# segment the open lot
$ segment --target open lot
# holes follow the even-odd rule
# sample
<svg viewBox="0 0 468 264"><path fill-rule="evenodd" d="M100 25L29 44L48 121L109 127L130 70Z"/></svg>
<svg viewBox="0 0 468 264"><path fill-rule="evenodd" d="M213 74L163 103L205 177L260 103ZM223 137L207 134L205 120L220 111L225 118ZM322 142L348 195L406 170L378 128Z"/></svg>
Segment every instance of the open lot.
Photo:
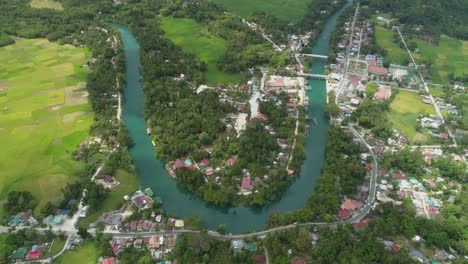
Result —
<svg viewBox="0 0 468 264"><path fill-rule="evenodd" d="M191 19L184 19L168 17L162 18L162 29L167 33L164 35L185 51L194 54L201 60L208 64L208 69L204 76L208 85L215 85L219 82L229 83L240 80L240 74L230 74L220 71L216 66L218 59L224 55L226 48L226 43L224 39L214 36L208 32L206 27L197 23Z"/></svg>
<svg viewBox="0 0 468 264"><path fill-rule="evenodd" d="M273 15L283 20L290 22L297 22L301 20L305 15L307 11L308 4L313 1L309 0L235 0L211 0L211 1L221 5L229 11L243 17L247 17L251 15L256 11L262 11Z"/></svg>
<svg viewBox="0 0 468 264"><path fill-rule="evenodd" d="M0 48L0 82L1 86L0 107L0 140L1 144L0 161L0 200L4 199L10 190L29 190L39 202L36 212L49 201L58 201L62 196L61 190L66 183L73 181L79 171L83 170L85 165L71 159L71 154L76 148L88 135L88 131L94 117L88 104L85 91L79 89L86 78L86 71L79 67L86 62L89 53L86 49L52 43L45 39L22 39L16 38L16 44Z"/></svg>
<svg viewBox="0 0 468 264"><path fill-rule="evenodd" d="M75 263L86 264L93 264L97 263L98 255L97 251L96 246L95 244L91 242L87 242L76 249L74 250L67 251L54 261L54 263L59 264L71 264Z"/></svg>
<svg viewBox="0 0 468 264"><path fill-rule="evenodd" d="M441 35L438 45L432 45L428 42L420 39L409 40L416 42L421 53L412 53L417 63L429 62L432 64L431 69L431 75L433 82L442 84L448 81L448 75L453 72L455 76L461 76L465 73L468 73L468 51L468 41L463 41L452 38L445 35Z"/></svg>
<svg viewBox="0 0 468 264"><path fill-rule="evenodd" d="M404 49L400 48L399 44L393 42L393 32L390 30L380 26L375 26L375 34L376 42L379 47L383 48L388 51L385 57L384 56L385 61L391 62L397 64L403 65L410 60L408 53Z"/></svg>
<svg viewBox="0 0 468 264"><path fill-rule="evenodd" d="M46 8L58 10L63 10L63 7L61 3L53 0L32 0L30 4L32 8Z"/></svg>
<svg viewBox="0 0 468 264"><path fill-rule="evenodd" d="M391 104L391 110L388 116L393 125L399 132L408 137L411 141L416 142L426 142L428 139L427 135L416 132L417 120L419 114L435 114L435 111L432 105L422 103L421 98L417 93L406 91L399 91L393 102Z"/></svg>
<svg viewBox="0 0 468 264"><path fill-rule="evenodd" d="M112 189L108 196L102 203L100 210L91 213L87 215L87 217L79 221L79 226L88 228L89 224L94 222L105 212L116 210L124 201L123 196L132 194L139 189L139 182L137 177L122 170L118 170L115 176L120 183L119 185Z"/></svg>

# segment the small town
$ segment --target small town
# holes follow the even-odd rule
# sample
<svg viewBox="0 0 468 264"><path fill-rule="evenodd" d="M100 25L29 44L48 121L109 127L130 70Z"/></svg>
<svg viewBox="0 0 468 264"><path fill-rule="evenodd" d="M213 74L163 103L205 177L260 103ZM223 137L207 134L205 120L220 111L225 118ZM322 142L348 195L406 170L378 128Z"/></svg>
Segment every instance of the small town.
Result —
<svg viewBox="0 0 468 264"><path fill-rule="evenodd" d="M392 263L455 264L468 262L467 235L468 126L467 118L466 29L462 28L459 3L419 3L406 4L393 1L298 0L294 4L273 0L268 5L256 0L234 4L216 0L194 2L122 1L80 3L76 1L35 0L24 2L0 3L0 21L6 25L0 32L0 57L9 62L0 67L0 140L5 146L5 157L0 156L0 165L5 165L5 177L0 176L0 263L95 263L99 264L256 263ZM41 20L49 16L50 28ZM446 19L451 11L455 22Z"/></svg>

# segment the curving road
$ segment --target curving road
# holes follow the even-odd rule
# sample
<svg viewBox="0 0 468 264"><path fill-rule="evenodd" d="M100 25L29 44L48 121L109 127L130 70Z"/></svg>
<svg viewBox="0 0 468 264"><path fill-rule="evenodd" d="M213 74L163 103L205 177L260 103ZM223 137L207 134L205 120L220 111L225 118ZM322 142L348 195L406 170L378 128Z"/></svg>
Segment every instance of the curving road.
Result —
<svg viewBox="0 0 468 264"><path fill-rule="evenodd" d="M265 230L243 234L221 234L217 232L209 230L207 231L210 236L223 240L242 239L252 237L261 237L273 233L293 228L300 227L323 226L330 226L332 227L345 224L353 224L363 219L371 210L375 201L376 189L377 184L378 166L377 160L372 148L358 132L350 125L347 127L355 137L356 137L367 147L372 158L372 166L369 192L369 196L365 205L359 212L360 213L354 215L350 218L342 221L330 222L316 222L296 223L288 225L276 227ZM124 238L153 236L172 235L177 235L187 233L199 233L202 231L186 230L161 230L163 231L143 232L127 232L123 233L118 231L109 231L104 233L111 234L116 237Z"/></svg>
<svg viewBox="0 0 468 264"><path fill-rule="evenodd" d="M376 192L378 169L378 165L376 157L371 147L360 134L356 131L352 125L348 125L347 127L352 134L356 137L367 147L372 158L372 165L369 192L369 196L365 205L359 212L348 219L342 221L330 222L316 222L296 223L288 225L276 227L260 231L242 234L221 234L217 232L209 230L207 231L210 236L223 240L242 239L252 237L258 237L265 236L269 234L293 228L300 227L323 226L330 226L332 227L345 224L353 224L363 219L370 211L374 205ZM116 237L126 238L135 237L159 236L166 235L177 235L187 233L199 233L202 231L188 230L163 230L162 231L136 232L105 231L106 234L111 234ZM76 229L74 227L60 230L70 235L76 233ZM8 232L8 227L0 227L0 233L4 233ZM95 229L89 229L89 233L95 233ZM73 217L71 222L75 223L77 219ZM43 231L47 229L36 228L39 231ZM76 216L80 213L83 208L77 212Z"/></svg>

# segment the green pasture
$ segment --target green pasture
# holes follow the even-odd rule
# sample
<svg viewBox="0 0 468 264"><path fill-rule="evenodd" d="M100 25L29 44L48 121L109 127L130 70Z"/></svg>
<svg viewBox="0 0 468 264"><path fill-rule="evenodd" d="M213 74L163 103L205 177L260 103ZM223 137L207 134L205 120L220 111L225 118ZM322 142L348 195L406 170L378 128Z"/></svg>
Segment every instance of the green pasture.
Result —
<svg viewBox="0 0 468 264"><path fill-rule="evenodd" d="M375 34L376 42L378 46L387 50L387 54L384 58L385 61L397 64L403 65L409 60L409 56L405 49L400 48L399 44L393 42L393 32L390 30L376 25L375 30Z"/></svg>
<svg viewBox="0 0 468 264"><path fill-rule="evenodd" d="M276 17L289 22L297 22L303 19L307 12L309 3L313 1L310 0L210 0L222 6L232 13L236 14L240 16L245 17L251 16L254 12L258 11L262 11L266 13L270 13Z"/></svg>
<svg viewBox="0 0 468 264"><path fill-rule="evenodd" d="M61 3L53 0L32 0L30 4L32 8L46 8L58 10L63 10L63 7Z"/></svg>
<svg viewBox="0 0 468 264"><path fill-rule="evenodd" d="M99 257L97 251L95 243L91 242L87 242L75 249L67 251L57 258L53 263L60 264L96 264Z"/></svg>
<svg viewBox="0 0 468 264"><path fill-rule="evenodd" d="M39 202L36 214L47 201L59 201L62 196L61 189L67 183L73 181L76 173L83 169L84 165L72 159L71 154L76 148L88 135L89 128L93 121L93 116L84 90L75 91L85 85L86 73L80 66L85 63L89 53L86 49L52 43L45 39L24 39L16 38L16 44L0 48L0 94L0 140L2 148L0 155L0 200L5 198L7 193L12 190L23 190L30 191Z"/></svg>
<svg viewBox="0 0 468 264"><path fill-rule="evenodd" d="M191 19L184 19L178 18L166 17L162 19L162 28L166 33L164 35L185 51L194 54L201 60L208 64L208 69L204 76L208 85L214 85L220 82L227 83L232 82L236 82L240 80L240 74L231 74L225 73L219 70L216 65L218 60L224 55L226 48L226 41L209 33L206 27L197 23Z"/></svg>
<svg viewBox="0 0 468 264"><path fill-rule="evenodd" d="M50 248L50 249L47 253L45 257L47 258L52 257L56 255L62 250L65 245L66 241L66 239L62 239L56 238L53 242Z"/></svg>
<svg viewBox="0 0 468 264"><path fill-rule="evenodd" d="M455 76L461 76L465 73L468 73L468 49L468 41L464 41L451 38L445 35L441 35L438 45L433 45L426 41L419 39L407 40L416 42L421 53L412 53L417 63L426 63L428 62L432 64L431 69L431 76L434 83L442 84L448 81L448 75L453 72Z"/></svg>
<svg viewBox="0 0 468 264"><path fill-rule="evenodd" d="M433 85L429 85L429 90L432 95L436 97L443 97L445 94L444 89L443 91L442 87Z"/></svg>
<svg viewBox="0 0 468 264"><path fill-rule="evenodd" d="M116 210L118 206L124 202L123 196L132 194L137 191L140 185L137 177L122 170L118 170L115 176L120 183L120 184L112 189L107 198L103 201L99 210L87 215L87 217L79 221L79 225L86 228L92 223L96 221L104 212Z"/></svg>
<svg viewBox="0 0 468 264"><path fill-rule="evenodd" d="M426 142L428 139L427 135L416 132L417 120L419 114L435 114L435 111L432 105L424 104L421 97L417 93L401 90L397 95L393 101L390 106L391 110L388 115L389 120L393 123L393 125L399 132L408 137L411 141L416 142Z"/></svg>

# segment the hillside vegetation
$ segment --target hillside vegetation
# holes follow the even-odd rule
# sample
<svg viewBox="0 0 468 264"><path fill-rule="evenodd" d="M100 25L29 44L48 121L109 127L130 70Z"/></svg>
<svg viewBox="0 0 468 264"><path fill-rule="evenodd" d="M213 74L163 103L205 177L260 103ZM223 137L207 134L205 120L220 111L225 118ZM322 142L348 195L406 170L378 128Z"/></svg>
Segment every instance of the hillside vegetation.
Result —
<svg viewBox="0 0 468 264"><path fill-rule="evenodd" d="M309 3L313 1L309 0L234 0L236 1L228 0L211 0L211 1L221 5L229 11L243 17L247 17L252 15L258 11L268 13L270 13L280 19L290 22L297 22L303 19L307 12Z"/></svg>

